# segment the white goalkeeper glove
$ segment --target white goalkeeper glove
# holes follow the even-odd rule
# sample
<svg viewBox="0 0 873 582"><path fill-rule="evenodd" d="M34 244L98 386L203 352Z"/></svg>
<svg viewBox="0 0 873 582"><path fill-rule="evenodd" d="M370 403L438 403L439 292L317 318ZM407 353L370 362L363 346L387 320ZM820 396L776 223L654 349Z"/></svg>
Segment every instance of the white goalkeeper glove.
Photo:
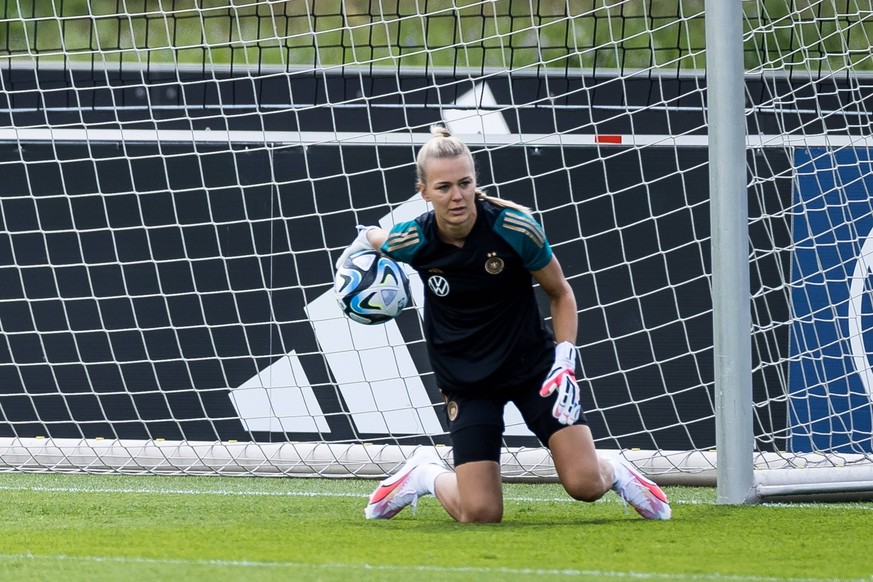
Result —
<svg viewBox="0 0 873 582"><path fill-rule="evenodd" d="M567 340L558 344L555 349L555 360L550 372L540 390L540 396L547 397L557 390L558 394L552 412L553 416L561 423L567 425L573 425L579 418L581 413L580 392L575 376L575 366L576 350L574 345Z"/></svg>
<svg viewBox="0 0 873 582"><path fill-rule="evenodd" d="M350 256L361 251L370 251L375 250L373 246L370 242L367 236L368 231L375 228L374 226L363 226L359 225L355 227L358 229L358 235L352 242L343 252L337 260L335 264L336 269L339 270L341 267Z"/></svg>

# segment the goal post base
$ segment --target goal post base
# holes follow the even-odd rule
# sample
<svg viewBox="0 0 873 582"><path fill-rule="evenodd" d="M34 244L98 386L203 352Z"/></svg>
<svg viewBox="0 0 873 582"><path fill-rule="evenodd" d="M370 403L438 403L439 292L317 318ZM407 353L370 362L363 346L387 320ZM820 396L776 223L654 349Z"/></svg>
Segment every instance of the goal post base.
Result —
<svg viewBox="0 0 873 582"><path fill-rule="evenodd" d="M850 501L873 501L873 465L869 464L854 466L834 466L827 468L772 469L755 471L754 502L827 502Z"/></svg>
<svg viewBox="0 0 873 582"><path fill-rule="evenodd" d="M187 475L356 478L379 479L393 472L420 447L411 445L314 443L294 442L274 443L96 439L28 438L2 438L0 442L0 471L162 475ZM749 501L816 501L873 499L873 464L864 455L844 455L757 453L755 457L755 482ZM622 457L661 485L712 486L716 484L717 455L715 451L606 450L598 451L604 457ZM502 449L501 472L506 482L558 482L550 453L544 448L517 447ZM437 453L451 464L451 446L435 446Z"/></svg>

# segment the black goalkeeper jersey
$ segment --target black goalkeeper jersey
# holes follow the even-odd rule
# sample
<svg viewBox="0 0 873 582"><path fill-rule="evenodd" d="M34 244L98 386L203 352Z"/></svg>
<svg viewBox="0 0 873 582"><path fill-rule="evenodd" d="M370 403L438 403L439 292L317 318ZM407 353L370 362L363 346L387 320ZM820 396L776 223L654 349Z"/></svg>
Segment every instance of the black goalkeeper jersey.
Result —
<svg viewBox="0 0 873 582"><path fill-rule="evenodd" d="M541 380L551 363L554 350L553 335L545 323L537 303L530 272L544 268L552 259L552 251L541 226L528 214L477 199L477 217L475 225L461 248L441 241L437 234L436 220L432 211L394 227L380 250L394 259L411 265L419 274L425 286L424 324L430 360L439 387L453 391L498 390L506 386Z"/></svg>

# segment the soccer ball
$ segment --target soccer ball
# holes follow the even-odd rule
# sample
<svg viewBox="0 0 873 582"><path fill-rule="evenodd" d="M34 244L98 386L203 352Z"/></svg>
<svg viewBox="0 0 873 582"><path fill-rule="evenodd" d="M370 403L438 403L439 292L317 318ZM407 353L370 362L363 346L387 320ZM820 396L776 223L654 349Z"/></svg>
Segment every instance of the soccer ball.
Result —
<svg viewBox="0 0 873 582"><path fill-rule="evenodd" d="M409 302L410 292L408 279L402 268L395 262L375 251L362 251L352 255L341 265L336 274L334 289L337 301L345 315L356 322L369 325L385 323L398 315Z"/></svg>

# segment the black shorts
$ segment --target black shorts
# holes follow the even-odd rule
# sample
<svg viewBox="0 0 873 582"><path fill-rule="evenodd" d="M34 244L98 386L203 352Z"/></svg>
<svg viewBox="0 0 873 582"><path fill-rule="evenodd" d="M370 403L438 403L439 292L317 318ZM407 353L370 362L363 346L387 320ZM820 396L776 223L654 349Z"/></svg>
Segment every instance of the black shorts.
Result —
<svg viewBox="0 0 873 582"><path fill-rule="evenodd" d="M461 392L442 391L446 401L446 414L452 441L455 466L469 462L488 460L499 462L504 429L504 409L508 402L514 403L528 427L545 447L551 436L566 425L560 423L552 414L552 409L557 398L557 391L548 397L539 396L540 384L525 383L493 394L484 395ZM586 425L587 420L583 411L575 424Z"/></svg>

